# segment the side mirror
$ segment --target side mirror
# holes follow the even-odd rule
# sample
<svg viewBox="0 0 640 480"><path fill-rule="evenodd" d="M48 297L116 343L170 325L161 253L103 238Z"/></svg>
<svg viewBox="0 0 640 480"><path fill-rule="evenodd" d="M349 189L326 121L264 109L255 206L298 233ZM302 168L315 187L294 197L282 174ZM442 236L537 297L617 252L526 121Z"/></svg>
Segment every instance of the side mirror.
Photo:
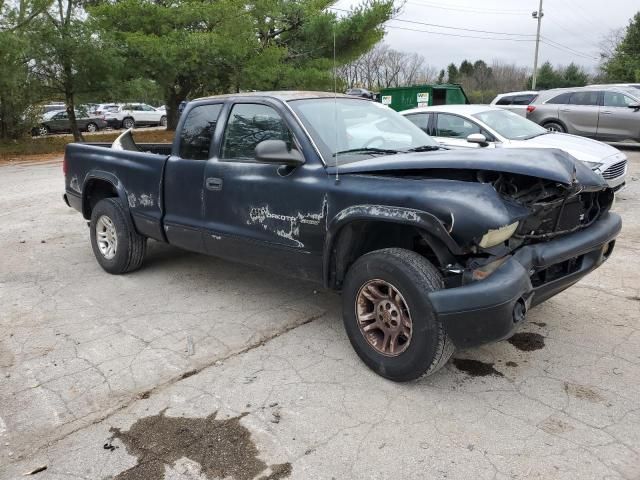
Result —
<svg viewBox="0 0 640 480"><path fill-rule="evenodd" d="M634 111L636 111L640 110L640 103L636 103L634 104L628 105L628 108L634 109Z"/></svg>
<svg viewBox="0 0 640 480"><path fill-rule="evenodd" d="M477 144L482 147L486 147L489 144L486 138L483 134L477 133L473 133L475 134L470 134L467 138L467 142L475 144Z"/></svg>
<svg viewBox="0 0 640 480"><path fill-rule="evenodd" d="M258 162L290 166L295 167L304 164L305 160L303 156L298 150L294 149L289 150L286 143L281 140L264 140L255 147L255 157Z"/></svg>

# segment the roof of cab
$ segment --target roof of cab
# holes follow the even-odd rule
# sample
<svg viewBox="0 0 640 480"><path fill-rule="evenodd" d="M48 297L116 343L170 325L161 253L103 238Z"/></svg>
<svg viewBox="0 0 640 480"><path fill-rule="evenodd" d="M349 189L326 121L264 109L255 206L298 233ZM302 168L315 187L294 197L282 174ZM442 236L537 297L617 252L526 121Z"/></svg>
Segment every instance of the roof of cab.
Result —
<svg viewBox="0 0 640 480"><path fill-rule="evenodd" d="M236 93L212 96L195 99L195 101L232 98L237 97L266 97L278 99L282 101L286 101L303 99L324 98L344 98L359 99L365 101L370 101L366 99L339 93L335 94L332 92L306 91L286 91L261 91Z"/></svg>

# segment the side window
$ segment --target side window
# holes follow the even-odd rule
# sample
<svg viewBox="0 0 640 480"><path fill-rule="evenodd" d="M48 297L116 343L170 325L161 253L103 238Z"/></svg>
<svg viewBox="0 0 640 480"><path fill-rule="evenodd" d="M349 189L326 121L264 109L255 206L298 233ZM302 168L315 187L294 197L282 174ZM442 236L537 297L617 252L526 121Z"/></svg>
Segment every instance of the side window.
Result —
<svg viewBox="0 0 640 480"><path fill-rule="evenodd" d="M225 131L221 159L238 159L251 160L255 158L255 148L257 144L265 140L284 140L291 149L293 145L293 137L281 116L271 107L258 104L235 104L232 109Z"/></svg>
<svg viewBox="0 0 640 480"><path fill-rule="evenodd" d="M528 105L537 97L534 95L519 95L521 96L516 96L513 100L513 105Z"/></svg>
<svg viewBox="0 0 640 480"><path fill-rule="evenodd" d="M205 160L209 158L210 146L220 112L222 108L222 104L212 104L199 106L192 109L185 120L180 135L180 157L184 159Z"/></svg>
<svg viewBox="0 0 640 480"><path fill-rule="evenodd" d="M154 111L156 110L152 107L148 105L143 105L141 106L142 110L147 111Z"/></svg>
<svg viewBox="0 0 640 480"><path fill-rule="evenodd" d="M436 136L442 137L465 138L474 133L482 133L478 125L474 123L456 115L444 114L438 114L437 119L436 131Z"/></svg>
<svg viewBox="0 0 640 480"><path fill-rule="evenodd" d="M570 102L571 105L596 106L599 104L599 91L584 91L582 92L574 92L571 97Z"/></svg>
<svg viewBox="0 0 640 480"><path fill-rule="evenodd" d="M511 103L514 97L510 96L505 96L496 102L496 105L506 106L507 105L511 105Z"/></svg>
<svg viewBox="0 0 640 480"><path fill-rule="evenodd" d="M625 108L636 103L632 98L618 92L608 92L608 91L604 93L604 106L609 107L623 107Z"/></svg>
<svg viewBox="0 0 640 480"><path fill-rule="evenodd" d="M550 100L545 103L547 104L568 104L572 94L571 92L567 92L562 94L561 94L554 97Z"/></svg>
<svg viewBox="0 0 640 480"><path fill-rule="evenodd" d="M56 113L55 118L57 120L63 120L68 118L68 114L65 112L61 112L57 114Z"/></svg>
<svg viewBox="0 0 640 480"><path fill-rule="evenodd" d="M429 113L420 113L416 114L407 115L407 119L413 123L426 133L430 135L429 128L429 122L433 114Z"/></svg>

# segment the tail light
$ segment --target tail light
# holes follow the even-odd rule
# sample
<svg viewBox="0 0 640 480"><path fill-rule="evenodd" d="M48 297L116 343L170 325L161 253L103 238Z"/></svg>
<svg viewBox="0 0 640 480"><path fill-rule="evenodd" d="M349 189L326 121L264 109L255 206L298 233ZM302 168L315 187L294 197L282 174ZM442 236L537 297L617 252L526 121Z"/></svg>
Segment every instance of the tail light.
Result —
<svg viewBox="0 0 640 480"><path fill-rule="evenodd" d="M533 113L531 112L535 111L536 107L533 105L528 105L526 111L527 109L527 113Z"/></svg>

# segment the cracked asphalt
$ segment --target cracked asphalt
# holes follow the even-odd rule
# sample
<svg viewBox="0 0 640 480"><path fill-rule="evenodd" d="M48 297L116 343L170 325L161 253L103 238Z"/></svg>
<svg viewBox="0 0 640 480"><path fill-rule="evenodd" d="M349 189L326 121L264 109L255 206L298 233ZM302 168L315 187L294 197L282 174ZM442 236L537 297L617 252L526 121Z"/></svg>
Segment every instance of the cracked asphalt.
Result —
<svg viewBox="0 0 640 480"><path fill-rule="evenodd" d="M166 479L258 478L331 479L443 478L452 479L640 479L640 180L640 151L630 151L629 187L619 195L616 208L626 222L612 258L602 268L572 288L531 311L517 338L480 348L456 353L454 360L434 376L409 384L394 384L373 374L357 359L342 329L338 296L300 281L151 243L144 269L126 276L109 276L95 263L82 217L61 202L63 184L60 161L0 165L0 480L10 480L45 466L36 479L157 479L160 471Z"/></svg>

